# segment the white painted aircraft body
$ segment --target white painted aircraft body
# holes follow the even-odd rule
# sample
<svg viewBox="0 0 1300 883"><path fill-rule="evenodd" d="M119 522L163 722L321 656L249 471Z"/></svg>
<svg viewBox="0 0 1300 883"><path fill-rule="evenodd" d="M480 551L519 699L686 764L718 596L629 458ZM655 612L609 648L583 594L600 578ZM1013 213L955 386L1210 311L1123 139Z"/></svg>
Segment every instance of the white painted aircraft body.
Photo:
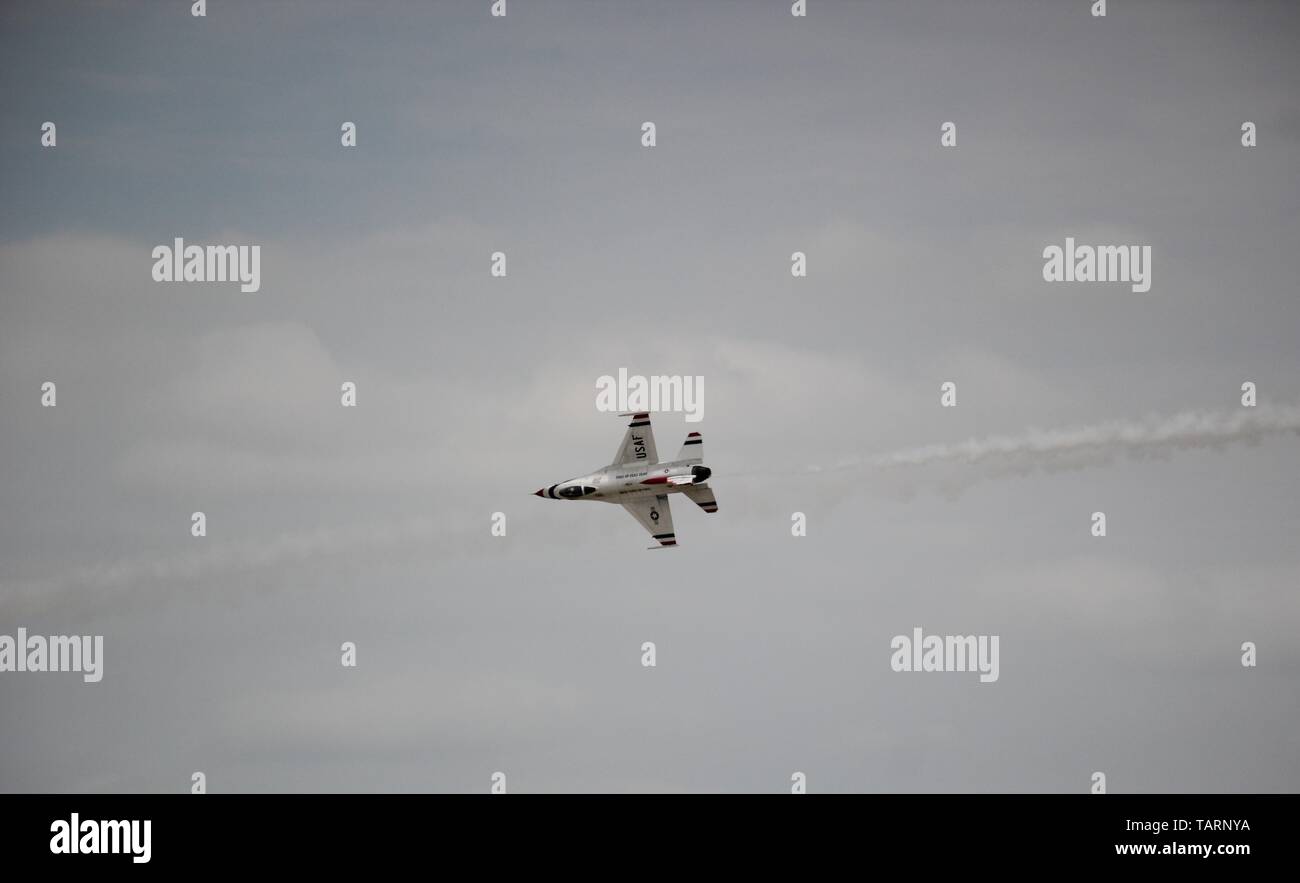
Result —
<svg viewBox="0 0 1300 883"><path fill-rule="evenodd" d="M612 464L587 475L567 480L536 491L535 495L556 500L589 500L620 504L647 530L660 547L676 546L669 495L676 493L684 494L708 513L717 512L717 502L712 490L706 483L712 471L703 465L703 441L700 432L689 433L676 460L659 462L649 413L621 414L632 418Z"/></svg>

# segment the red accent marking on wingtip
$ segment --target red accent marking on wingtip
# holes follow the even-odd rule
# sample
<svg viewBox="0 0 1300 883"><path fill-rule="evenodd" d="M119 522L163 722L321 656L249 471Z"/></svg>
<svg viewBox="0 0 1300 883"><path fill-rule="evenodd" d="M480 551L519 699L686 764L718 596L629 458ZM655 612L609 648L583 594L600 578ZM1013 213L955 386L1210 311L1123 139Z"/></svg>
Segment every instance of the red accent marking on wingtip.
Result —
<svg viewBox="0 0 1300 883"><path fill-rule="evenodd" d="M692 432L688 434L688 438L693 437L700 437L700 433L698 432Z"/></svg>

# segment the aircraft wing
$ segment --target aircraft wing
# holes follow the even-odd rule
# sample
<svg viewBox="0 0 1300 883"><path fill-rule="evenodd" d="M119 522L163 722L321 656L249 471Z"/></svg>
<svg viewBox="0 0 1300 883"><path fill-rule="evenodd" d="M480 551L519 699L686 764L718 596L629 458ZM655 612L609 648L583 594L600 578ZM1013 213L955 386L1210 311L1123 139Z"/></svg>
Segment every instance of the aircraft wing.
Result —
<svg viewBox="0 0 1300 883"><path fill-rule="evenodd" d="M633 417L611 465L631 463L642 464L654 464L658 462L657 452L649 415L643 412L624 416Z"/></svg>
<svg viewBox="0 0 1300 883"><path fill-rule="evenodd" d="M622 502L623 507L642 525L661 546L676 546L669 500L668 496L663 494L653 497L642 497L634 500Z"/></svg>

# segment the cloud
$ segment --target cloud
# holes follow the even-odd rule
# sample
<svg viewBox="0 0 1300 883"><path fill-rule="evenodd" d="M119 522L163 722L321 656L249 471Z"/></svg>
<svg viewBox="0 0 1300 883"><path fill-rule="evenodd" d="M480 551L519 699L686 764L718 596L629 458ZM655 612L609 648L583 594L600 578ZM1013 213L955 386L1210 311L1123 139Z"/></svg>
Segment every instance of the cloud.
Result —
<svg viewBox="0 0 1300 883"><path fill-rule="evenodd" d="M432 669L419 669L387 673L378 680L311 686L238 695L227 702L222 716L229 740L292 749L304 745L375 753L414 749L446 738L447 731L454 730L465 740L492 740L506 730L526 727L535 733L569 723L587 701L582 691L571 684L551 683L523 672L466 672ZM419 684L418 695L413 695L412 684Z"/></svg>

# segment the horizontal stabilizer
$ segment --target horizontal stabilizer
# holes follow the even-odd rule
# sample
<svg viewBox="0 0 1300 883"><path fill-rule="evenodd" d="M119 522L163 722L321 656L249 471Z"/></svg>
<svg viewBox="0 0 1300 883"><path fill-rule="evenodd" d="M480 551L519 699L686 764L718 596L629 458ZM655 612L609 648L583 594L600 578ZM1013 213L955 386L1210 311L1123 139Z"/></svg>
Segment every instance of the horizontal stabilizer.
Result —
<svg viewBox="0 0 1300 883"><path fill-rule="evenodd" d="M717 511L717 502L712 489L707 485L695 485L682 492L708 513L713 513Z"/></svg>

